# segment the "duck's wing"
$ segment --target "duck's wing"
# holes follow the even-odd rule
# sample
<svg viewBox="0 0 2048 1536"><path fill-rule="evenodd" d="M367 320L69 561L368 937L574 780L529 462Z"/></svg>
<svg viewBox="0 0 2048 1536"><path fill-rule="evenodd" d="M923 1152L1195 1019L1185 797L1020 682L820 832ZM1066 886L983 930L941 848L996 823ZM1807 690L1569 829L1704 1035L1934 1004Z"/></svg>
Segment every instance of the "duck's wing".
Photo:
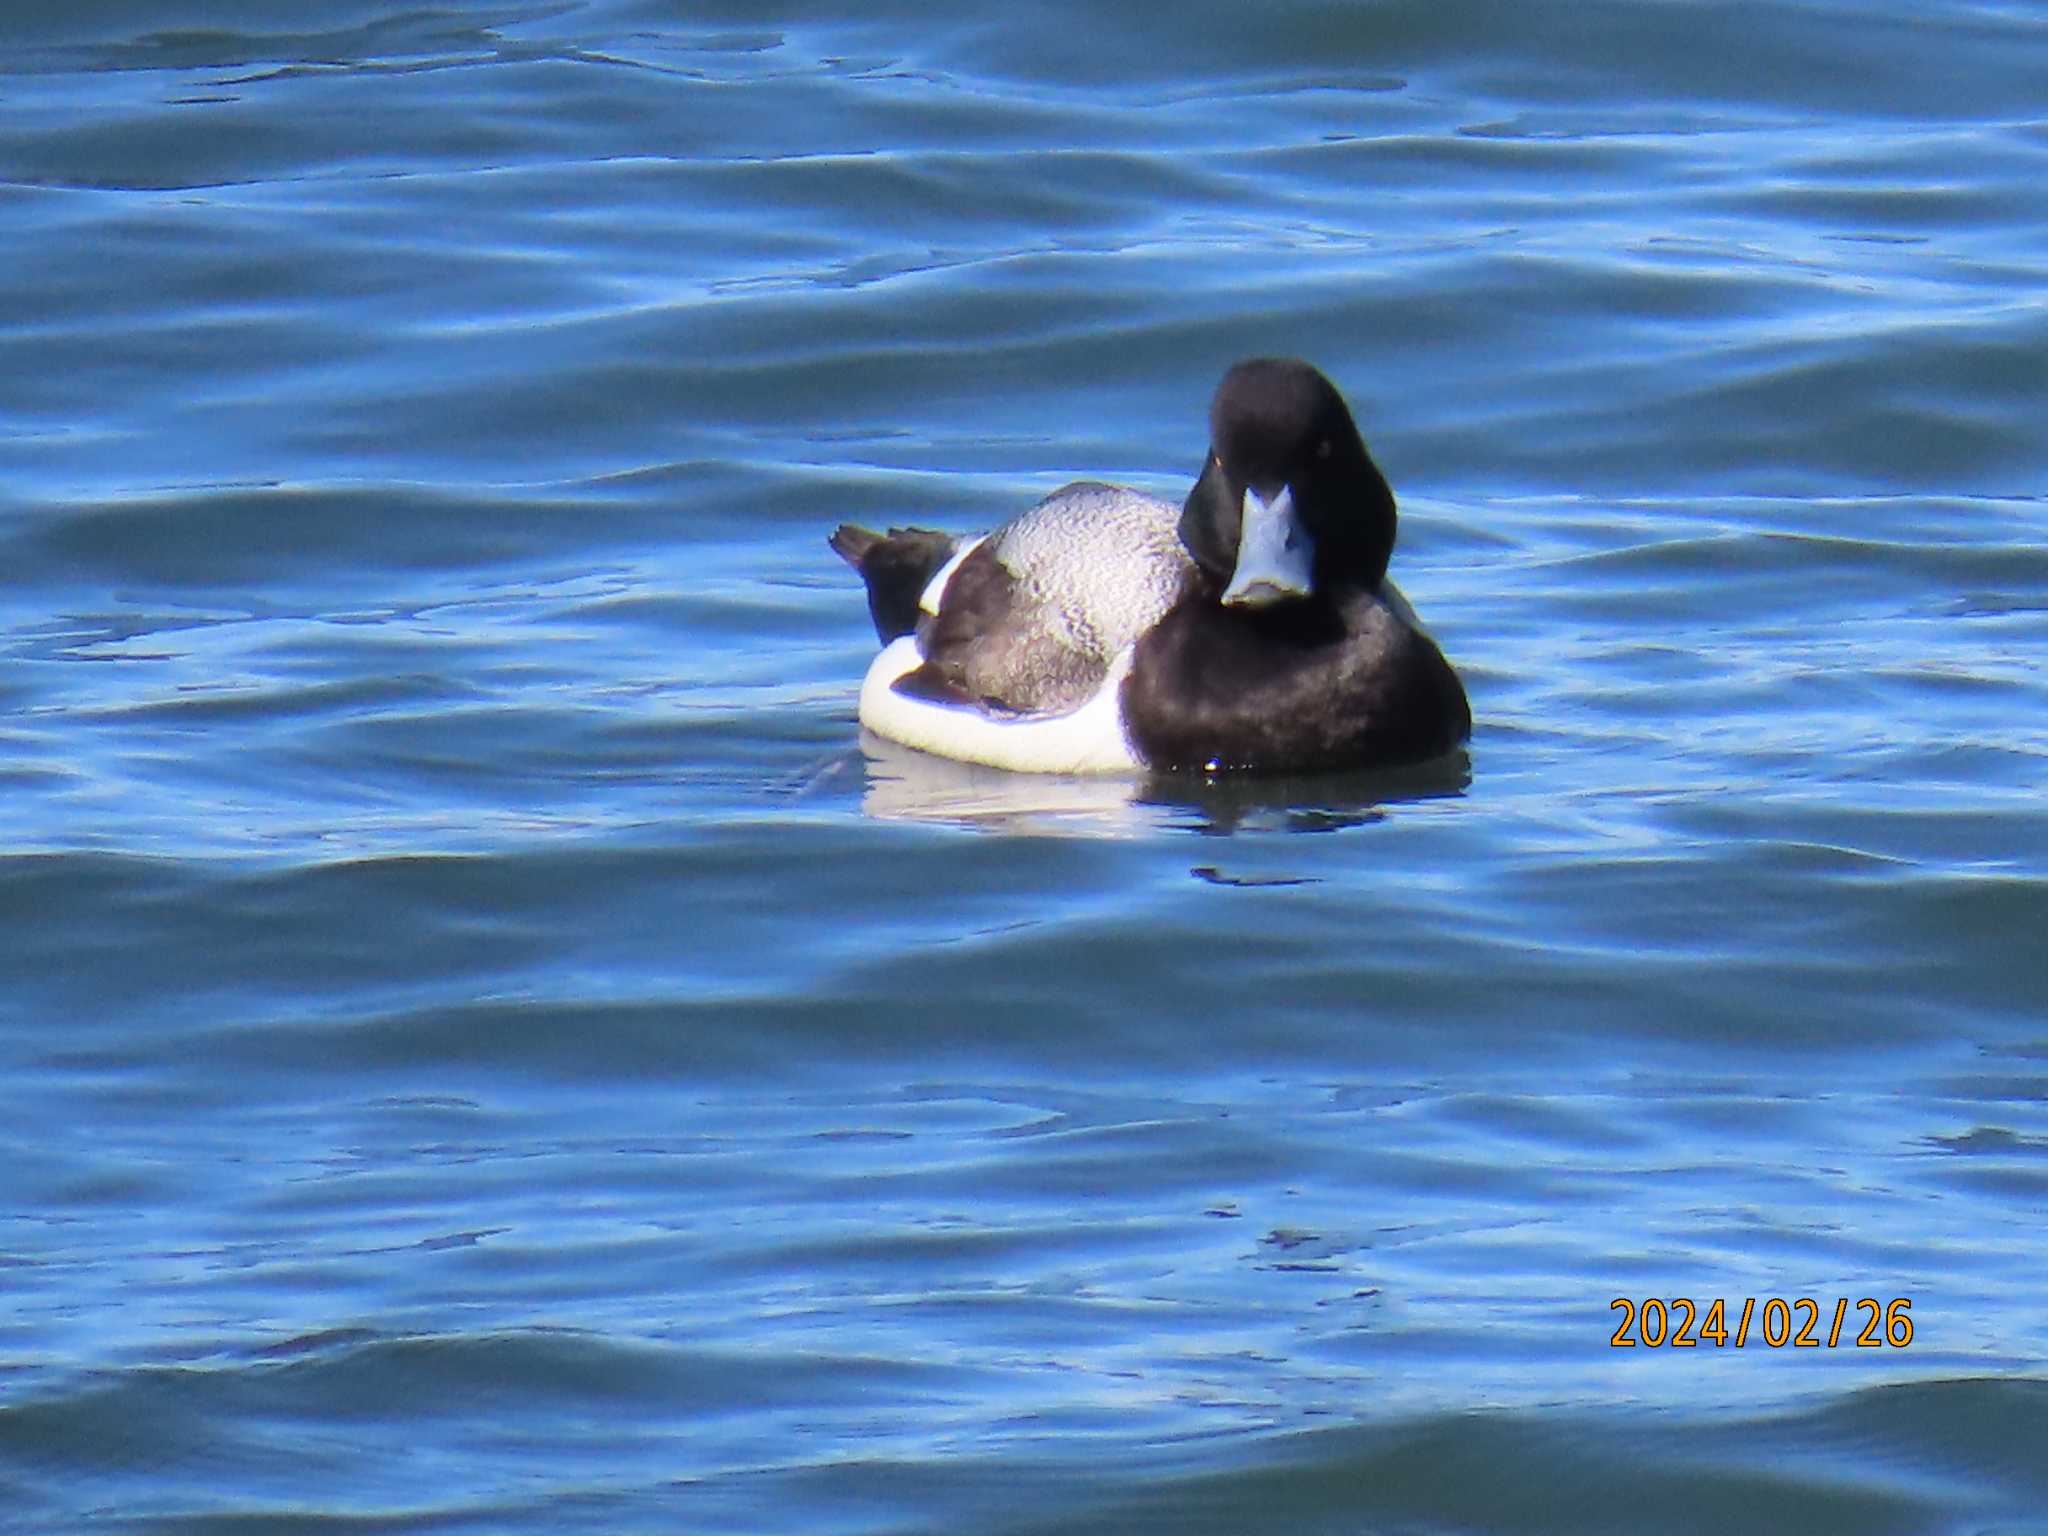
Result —
<svg viewBox="0 0 2048 1536"><path fill-rule="evenodd" d="M897 680L894 688L907 696L1009 716L1056 714L1078 709L1101 690L1117 656L1165 613L1195 579L1194 567L1177 539L1177 507L1123 488L1086 482L1068 486L978 543L936 578L922 600L931 619L918 630L922 664Z"/></svg>

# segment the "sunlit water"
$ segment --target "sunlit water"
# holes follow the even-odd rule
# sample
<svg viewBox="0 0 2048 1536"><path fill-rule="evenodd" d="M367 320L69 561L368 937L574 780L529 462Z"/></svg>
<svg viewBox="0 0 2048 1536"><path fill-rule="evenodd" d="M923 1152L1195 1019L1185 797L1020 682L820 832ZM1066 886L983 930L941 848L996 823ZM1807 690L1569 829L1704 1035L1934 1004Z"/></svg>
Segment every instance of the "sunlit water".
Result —
<svg viewBox="0 0 2048 1536"><path fill-rule="evenodd" d="M27 1530L2047 1531L2048 821L2048 435L2048 20L2031 4L1448 4L709 11L658 4L35 4L0 25L0 1525ZM1419 776L1247 783L1021 781L860 742L852 701L873 643L856 583L823 544L840 519L979 529L1082 473L1180 496L1202 459L1207 395L1233 359L1307 354L1342 383L1403 502L1396 575L1465 676L1478 722L1467 757ZM1614 1348L1616 1297L1757 1303L1746 1343ZM1906 1343L1827 1342L1837 1301L1908 1302ZM1769 1298L1817 1302L1814 1348L1763 1339Z"/></svg>

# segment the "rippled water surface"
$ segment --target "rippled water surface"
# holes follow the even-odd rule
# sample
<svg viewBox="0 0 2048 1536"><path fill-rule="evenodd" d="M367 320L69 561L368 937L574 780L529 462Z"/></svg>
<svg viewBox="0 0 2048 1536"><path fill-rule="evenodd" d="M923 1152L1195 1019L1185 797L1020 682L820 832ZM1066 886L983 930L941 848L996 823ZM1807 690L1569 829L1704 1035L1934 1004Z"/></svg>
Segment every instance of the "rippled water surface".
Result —
<svg viewBox="0 0 2048 1536"><path fill-rule="evenodd" d="M296 4L24 0L0 24L0 1528L43 1531L2048 1531L2048 809L2048 191L2048 17L2034 4L1847 0L1012 7ZM1208 392L1233 359L1307 354L1342 384L1403 502L1396 575L1466 677L1478 724L1466 758L1418 776L1244 783L1021 781L860 742L853 697L873 644L857 585L823 543L842 518L976 530L1084 473L1179 497L1202 459ZM1727 1343L1615 1348L1616 1298L1726 1302ZM1764 1339L1770 1298L1816 1303L1813 1348Z"/></svg>

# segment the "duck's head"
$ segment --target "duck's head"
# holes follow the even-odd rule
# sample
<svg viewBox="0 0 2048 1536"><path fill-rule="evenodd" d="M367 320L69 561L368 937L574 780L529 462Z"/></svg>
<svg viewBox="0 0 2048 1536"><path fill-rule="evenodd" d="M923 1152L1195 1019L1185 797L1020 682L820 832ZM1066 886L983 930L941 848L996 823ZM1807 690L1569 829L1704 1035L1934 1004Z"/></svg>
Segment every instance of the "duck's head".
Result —
<svg viewBox="0 0 2048 1536"><path fill-rule="evenodd" d="M1316 367L1296 359L1252 359L1233 366L1217 389L1210 412L1211 449L1203 471L1183 506L1179 536L1202 571L1220 585L1220 602L1233 607L1264 608L1348 583L1376 589L1384 578L1395 540L1396 514L1392 493L1365 446L1343 397Z"/></svg>

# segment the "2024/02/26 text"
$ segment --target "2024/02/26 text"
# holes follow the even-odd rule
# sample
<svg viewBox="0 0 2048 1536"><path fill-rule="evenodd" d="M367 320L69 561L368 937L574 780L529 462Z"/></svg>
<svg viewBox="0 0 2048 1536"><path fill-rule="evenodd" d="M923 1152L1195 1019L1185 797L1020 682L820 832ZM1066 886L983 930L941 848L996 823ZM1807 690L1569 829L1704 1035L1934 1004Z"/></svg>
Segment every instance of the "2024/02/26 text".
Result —
<svg viewBox="0 0 2048 1536"><path fill-rule="evenodd" d="M1687 1297L1634 1299L1617 1296L1608 1306L1622 1315L1609 1343L1616 1348L1651 1347L1693 1348L1707 1342L1717 1348L1746 1346L1754 1339L1771 1348L1834 1348L1846 1343L1862 1348L1907 1348L1915 1337L1910 1299L1836 1298L1826 1332L1817 1332L1824 1314L1823 1304L1810 1298L1743 1298L1732 1330L1729 1323L1731 1307L1725 1298L1714 1298L1703 1308ZM1853 1312L1860 1325L1844 1332Z"/></svg>

